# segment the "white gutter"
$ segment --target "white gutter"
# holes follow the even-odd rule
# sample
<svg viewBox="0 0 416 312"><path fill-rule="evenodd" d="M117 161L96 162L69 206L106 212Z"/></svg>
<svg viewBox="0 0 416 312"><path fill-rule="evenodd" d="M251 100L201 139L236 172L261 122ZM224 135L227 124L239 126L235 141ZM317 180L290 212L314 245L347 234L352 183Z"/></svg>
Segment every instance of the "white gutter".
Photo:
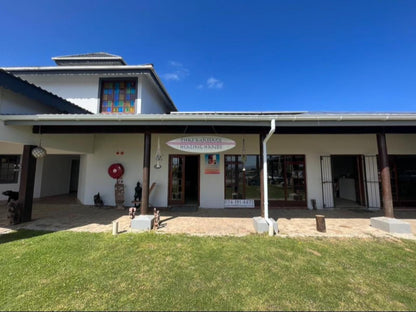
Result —
<svg viewBox="0 0 416 312"><path fill-rule="evenodd" d="M274 133L275 131L275 119L271 119L271 128L268 134L262 143L263 145L263 182L264 204L264 211L265 219L269 226L269 235L273 237L273 225L270 219L269 220L268 201L268 178L267 157L267 143L268 141Z"/></svg>

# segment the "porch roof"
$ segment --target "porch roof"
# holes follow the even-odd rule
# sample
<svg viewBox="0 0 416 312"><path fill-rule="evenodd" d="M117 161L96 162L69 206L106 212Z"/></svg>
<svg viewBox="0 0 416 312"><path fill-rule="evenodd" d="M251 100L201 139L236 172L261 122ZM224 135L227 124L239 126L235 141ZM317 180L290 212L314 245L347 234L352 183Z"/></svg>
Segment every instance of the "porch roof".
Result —
<svg viewBox="0 0 416 312"><path fill-rule="evenodd" d="M276 133L375 133L379 132L394 133L416 133L416 113L316 113L294 112L197 112L193 113L155 114L130 115L114 114L68 114L64 115L54 114L24 115L14 115L0 116L6 125L23 126L34 126L38 134L38 126L42 126L42 133L107 133L142 132L147 131L171 133L211 133L215 132L222 133L260 133L266 131L270 128L270 122L274 119L276 123Z"/></svg>

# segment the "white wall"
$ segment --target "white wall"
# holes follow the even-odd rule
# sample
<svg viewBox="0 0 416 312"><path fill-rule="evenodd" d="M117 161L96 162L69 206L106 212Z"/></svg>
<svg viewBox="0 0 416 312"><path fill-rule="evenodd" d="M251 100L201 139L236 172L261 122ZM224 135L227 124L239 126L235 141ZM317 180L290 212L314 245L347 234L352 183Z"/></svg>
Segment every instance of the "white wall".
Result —
<svg viewBox="0 0 416 312"><path fill-rule="evenodd" d="M138 80L137 87L136 114L145 113L162 113L167 112L167 108L163 105L164 101L157 91L154 85L147 80L151 77L138 74L134 76L132 75L121 74L111 75L107 74L97 75L68 75L50 74L32 75L19 75L20 77L73 103L93 113L99 113L100 105L99 84L100 78L124 78L128 79L137 78Z"/></svg>
<svg viewBox="0 0 416 312"><path fill-rule="evenodd" d="M46 90L84 108L93 113L98 113L99 104L98 97L99 79L99 75L61 75L57 74L53 75L35 75L20 75L18 76Z"/></svg>
<svg viewBox="0 0 416 312"><path fill-rule="evenodd" d="M81 157L80 168L80 176L78 197L82 203L91 205L93 202L93 195L100 192L101 197L106 205L115 205L114 194L114 187L116 180L112 179L108 174L108 167L114 163L120 163L124 166L125 172L123 179L125 186L125 205L130 207L134 194L134 189L138 180L142 181L143 155L143 134L96 134L94 142L94 153L85 155ZM83 190L79 189L83 186Z"/></svg>
<svg viewBox="0 0 416 312"><path fill-rule="evenodd" d="M57 154L61 153L65 154L82 153L90 153L92 150L94 135L92 134L42 134L42 146L51 154ZM38 145L40 142L40 135L32 132L32 126L6 126L3 121L0 120L0 143L2 142L17 143L25 145Z"/></svg>
<svg viewBox="0 0 416 312"><path fill-rule="evenodd" d="M169 111L164 104L164 100L157 91L157 90L154 84L150 83L148 79L143 79L142 89L142 93L141 114L155 114L168 113Z"/></svg>
<svg viewBox="0 0 416 312"><path fill-rule="evenodd" d="M49 106L7 89L0 87L0 114L27 114L50 113L58 113L58 110Z"/></svg>

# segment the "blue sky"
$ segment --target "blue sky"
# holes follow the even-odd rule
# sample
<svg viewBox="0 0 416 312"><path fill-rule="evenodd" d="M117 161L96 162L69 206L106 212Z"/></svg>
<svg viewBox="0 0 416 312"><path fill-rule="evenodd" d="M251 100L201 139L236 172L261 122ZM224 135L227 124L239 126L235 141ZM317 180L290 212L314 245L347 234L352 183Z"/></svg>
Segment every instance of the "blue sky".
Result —
<svg viewBox="0 0 416 312"><path fill-rule="evenodd" d="M54 56L103 51L123 56L129 65L153 63L177 107L182 111L355 111L416 111L416 1L408 0L341 1L296 0L280 1L213 1L192 0L150 1L87 1L41 0L37 1L3 0L0 4L0 26L2 30L0 57L0 66L48 66L55 65L50 58Z"/></svg>

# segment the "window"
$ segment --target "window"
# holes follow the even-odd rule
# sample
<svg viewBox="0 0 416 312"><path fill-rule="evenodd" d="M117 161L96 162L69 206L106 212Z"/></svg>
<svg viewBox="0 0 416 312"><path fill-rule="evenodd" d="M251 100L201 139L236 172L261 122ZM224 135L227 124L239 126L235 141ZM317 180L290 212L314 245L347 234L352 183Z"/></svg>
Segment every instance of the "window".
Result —
<svg viewBox="0 0 416 312"><path fill-rule="evenodd" d="M20 156L18 155L0 155L0 184L13 183L17 183L18 181L18 177L20 165Z"/></svg>
<svg viewBox="0 0 416 312"><path fill-rule="evenodd" d="M305 164L305 159L304 155L268 155L268 181L269 199L272 201L306 201ZM225 155L225 199L251 199L260 200L260 164L261 158L257 155L248 155L244 165L240 155Z"/></svg>
<svg viewBox="0 0 416 312"><path fill-rule="evenodd" d="M100 109L101 113L135 114L135 102L137 95L137 80L102 80L101 85Z"/></svg>

